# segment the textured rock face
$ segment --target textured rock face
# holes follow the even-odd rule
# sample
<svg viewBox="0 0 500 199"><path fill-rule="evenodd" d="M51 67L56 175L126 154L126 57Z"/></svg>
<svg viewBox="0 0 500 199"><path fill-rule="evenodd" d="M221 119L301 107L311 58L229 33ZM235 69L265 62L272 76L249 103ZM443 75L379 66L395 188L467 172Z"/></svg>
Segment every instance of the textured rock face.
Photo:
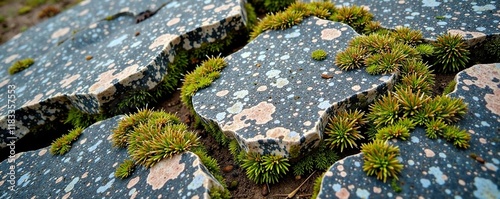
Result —
<svg viewBox="0 0 500 199"><path fill-rule="evenodd" d="M222 72L220 77L210 87L200 90L193 98L193 104L197 113L208 121L216 122L226 135L236 138L245 150L265 154L275 154L288 156L291 147L296 146L306 150L317 143L322 136L329 115L339 108L354 107L362 105L374 100L378 95L386 92L387 88L392 86L393 76L389 75L381 76L371 76L362 69L345 72L335 66L334 60L337 53L345 49L349 40L358 35L353 29L346 25L312 17L305 19L302 23L284 31L270 31L264 32L242 49L226 58L228 65ZM311 52L318 49L322 49L329 53L327 60L322 61L316 61L311 58Z"/></svg>
<svg viewBox="0 0 500 199"><path fill-rule="evenodd" d="M215 1L173 1L164 5L157 1L130 1L126 5L112 1L84 1L79 5L23 33L0 47L0 61L1 65L0 76L0 147L5 147L9 136L21 138L33 128L61 118L72 106L88 113L97 113L101 110L113 109L116 104L125 93L135 90L153 89L168 73L167 67L174 59L176 50L198 48L201 44L225 38L229 31L237 30L244 25L243 5L239 0ZM31 67L19 73L12 75L7 75L7 69L15 61L30 57L36 61ZM135 21L143 10L158 11L154 15L139 23ZM102 20L107 16L114 15L120 12L113 20ZM15 118L15 124L9 126L7 120ZM7 98L11 94L15 98ZM12 128L13 134L9 133Z"/></svg>
<svg viewBox="0 0 500 199"><path fill-rule="evenodd" d="M486 64L474 66L457 74L457 83L456 90L450 96L463 98L469 109L467 115L456 124L471 134L470 146L467 150L458 149L445 140L439 139L433 140L426 137L423 129L419 128L414 131L409 141L391 141L399 147L401 151L400 161L405 165L399 180L403 192L395 193L388 183L384 183L373 177L367 177L366 173L362 171L363 159L361 154L348 157L336 163L328 170L323 179L321 190L317 198L366 198L370 197L381 198L397 197L408 198L428 197L437 198L498 198L500 194L499 186L500 182L500 152L499 148L500 110L500 64ZM472 153L483 159L484 163L470 157Z"/></svg>
<svg viewBox="0 0 500 199"><path fill-rule="evenodd" d="M472 44L482 41L488 36L496 35L500 34L500 7L498 1L481 0L477 1L415 0L402 0L394 2L384 1L358 0L331 0L336 6L349 5L356 5L365 7L373 14L376 20L381 22L382 26L391 29L401 26L405 26L422 31L426 39L435 40L438 36L448 32L462 35L466 39Z"/></svg>
<svg viewBox="0 0 500 199"><path fill-rule="evenodd" d="M73 145L71 150L63 156L54 156L49 153L50 147L38 150L17 154L15 160L5 160L0 163L0 187L2 191L0 198L27 198L31 197L44 198L54 197L59 198L86 198L90 196L112 198L141 198L145 197L178 198L207 198L211 187L222 187L201 163L200 159L194 153L186 152L161 161L148 170L139 166L129 178L123 180L115 178L114 173L120 163L129 158L126 149L119 149L111 146L111 131L124 116L117 116L97 123L87 128ZM13 175L13 181L10 180Z"/></svg>

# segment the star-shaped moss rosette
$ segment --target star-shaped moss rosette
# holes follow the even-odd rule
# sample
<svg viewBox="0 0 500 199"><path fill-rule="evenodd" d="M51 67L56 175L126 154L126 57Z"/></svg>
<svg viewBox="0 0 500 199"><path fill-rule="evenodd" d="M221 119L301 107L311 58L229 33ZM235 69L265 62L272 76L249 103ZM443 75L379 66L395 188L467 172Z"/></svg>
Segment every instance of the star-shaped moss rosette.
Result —
<svg viewBox="0 0 500 199"><path fill-rule="evenodd" d="M261 154L270 154L290 157L291 148L302 150L306 150L315 146L322 137L329 117L337 110L341 110L347 107L366 106L378 96L385 93L392 85L394 80L392 75L371 75L362 70L342 71L336 66L333 59L337 53L345 49L349 40L358 35L354 30L345 24L324 20L315 17L306 18L299 24L285 30L267 31L262 33L241 50L225 58L227 64L220 74L220 78L214 81L211 86L200 90L193 96L193 105L195 110L204 120L215 122L227 136L236 138L245 151ZM324 61L316 61L310 57L311 52L317 49L324 49L329 55Z"/></svg>
<svg viewBox="0 0 500 199"><path fill-rule="evenodd" d="M388 183L377 179L377 175L368 176L364 169L371 165L364 163L368 157L363 153L347 157L331 166L324 175L318 198L383 198L387 197L416 198L420 196L430 196L438 198L452 198L458 196L465 198L482 198L495 197L500 194L499 183L500 167L498 147L498 130L500 126L500 107L498 103L500 99L500 63L475 65L457 74L456 79L457 83L453 92L446 96L453 98L462 98L468 105L468 110L465 116L454 124L451 128L459 128L470 134L468 142L470 146L466 150L455 143L455 136L447 136L444 130L444 136L437 136L430 140L426 127L418 126L410 134L407 141L402 141L398 139L390 139L388 143L400 149L400 155L396 158L404 166L397 176L399 180ZM396 171L397 167L390 168L390 163L385 161L388 172ZM374 152L381 152L372 148L371 158Z"/></svg>
<svg viewBox="0 0 500 199"><path fill-rule="evenodd" d="M184 69L170 68L180 51L198 48L204 43L212 42L225 38L228 33L244 26L243 5L238 1L169 1L162 8L163 2L159 3L155 1L145 2L134 1L129 7L118 7L114 3L82 2L83 6L95 3L89 10L97 6L106 5L105 14L102 18L95 18L92 22L69 35L63 42L56 46L56 40L45 41L42 37L32 42L42 41L50 50L36 56L28 55L36 61L30 67L16 74L2 76L0 92L5 96L0 99L1 119L1 147L5 147L9 136L22 137L34 128L55 120L61 120L71 107L75 107L81 111L88 113L111 112L131 92L135 92L154 89L166 76L182 73ZM13 136L9 133L8 118L9 110L15 111L15 127ZM161 7L158 11L140 23L135 22L143 15L133 9L154 11ZM10 106L7 96L8 88L14 88L16 95L15 106ZM71 31L72 27L59 27L60 32L39 32L40 35L62 34L62 29ZM14 60L15 56L0 59L5 63ZM29 41L29 34L23 33L20 37ZM49 27L58 21L54 19L51 23L43 23ZM2 51L13 49L2 46ZM7 74L7 65L1 73ZM20 53L18 57L29 56ZM66 13L56 17L65 17ZM36 30L41 26L35 26Z"/></svg>

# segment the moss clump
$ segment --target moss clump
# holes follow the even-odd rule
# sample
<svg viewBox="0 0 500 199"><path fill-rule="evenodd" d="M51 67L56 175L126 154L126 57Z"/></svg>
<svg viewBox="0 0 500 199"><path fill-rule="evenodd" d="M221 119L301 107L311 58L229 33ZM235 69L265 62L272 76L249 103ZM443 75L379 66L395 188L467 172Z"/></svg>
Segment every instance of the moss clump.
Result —
<svg viewBox="0 0 500 199"><path fill-rule="evenodd" d="M468 54L470 54L467 48L467 44L463 40L462 36L456 34L452 34L448 33L438 37L436 41L433 44L435 48L435 60L434 64L438 69L439 71L444 72L456 72L464 68L467 64L469 60Z"/></svg>
<svg viewBox="0 0 500 199"><path fill-rule="evenodd" d="M252 30L254 28L258 21L257 19L257 15L253 6L249 3L245 3L245 8L247 15L247 21L246 26L248 30Z"/></svg>
<svg viewBox="0 0 500 199"><path fill-rule="evenodd" d="M88 114L81 111L75 108L71 108L65 121L63 122L66 124L70 124L75 127L80 127L85 128L95 123L104 119L106 119L106 116L102 114Z"/></svg>
<svg viewBox="0 0 500 199"><path fill-rule="evenodd" d="M56 155L62 155L68 152L71 148L71 144L75 141L76 141L83 131L83 127L78 127L68 132L69 133L59 138L52 142L50 150L51 154Z"/></svg>
<svg viewBox="0 0 500 199"><path fill-rule="evenodd" d="M328 53L325 51L321 49L320 49L313 51L311 54L312 59L316 60L317 61L321 61L327 58Z"/></svg>
<svg viewBox="0 0 500 199"><path fill-rule="evenodd" d="M276 183L288 172L290 165L287 158L283 157L279 155L263 155L256 153L251 152L246 154L246 158L242 160L242 166L246 171L247 177L251 180L258 184L266 183L267 184L272 184Z"/></svg>
<svg viewBox="0 0 500 199"><path fill-rule="evenodd" d="M360 127L366 123L363 112L357 110L353 111L348 111L344 110L331 117L325 131L325 144L331 148L331 149L335 149L339 148L341 152L349 146L351 148L357 148L357 143L355 142L365 138L364 137L359 130Z"/></svg>
<svg viewBox="0 0 500 199"><path fill-rule="evenodd" d="M373 15L367 11L367 10L362 7L358 6L343 6L336 11L338 12L333 13L329 19L333 21L336 21L345 23L349 25L358 32L362 32L365 28L366 25L370 23L370 22L373 18Z"/></svg>
<svg viewBox="0 0 500 199"><path fill-rule="evenodd" d="M454 91L455 90L456 82L457 81L453 80L451 81L450 81L446 87L445 87L443 91L443 95L446 95Z"/></svg>
<svg viewBox="0 0 500 199"><path fill-rule="evenodd" d="M127 178L131 175L134 170L136 166L133 160L127 159L118 166L115 172L115 177L123 179Z"/></svg>
<svg viewBox="0 0 500 199"><path fill-rule="evenodd" d="M292 164L293 166L292 168L295 176L301 176L305 174L310 173L315 170L326 170L337 161L339 157L335 151L330 149L322 142L318 148L313 151L302 157L296 162Z"/></svg>
<svg viewBox="0 0 500 199"><path fill-rule="evenodd" d="M31 6L22 6L22 7L18 9L18 13L19 15L23 15L28 13L31 12L32 8Z"/></svg>
<svg viewBox="0 0 500 199"><path fill-rule="evenodd" d="M398 179L397 175L400 173L403 168L403 166L397 158L400 154L399 147L390 145L386 141L380 140L373 140L375 141L366 144L362 144L361 149L362 154L363 152L363 161L364 159L363 170L369 175L376 175L377 179L381 180L386 183L387 178L391 178Z"/></svg>
<svg viewBox="0 0 500 199"><path fill-rule="evenodd" d="M264 0L264 8L265 8L267 12L276 12L282 10L290 5L296 1L294 0Z"/></svg>
<svg viewBox="0 0 500 199"><path fill-rule="evenodd" d="M324 177L324 172L323 174L317 177L314 182L313 188L313 192L311 198L317 198L318 195L320 191L323 177Z"/></svg>
<svg viewBox="0 0 500 199"><path fill-rule="evenodd" d="M42 9L38 14L38 18L47 18L52 17L60 13L60 9L54 6L49 5Z"/></svg>
<svg viewBox="0 0 500 199"><path fill-rule="evenodd" d="M12 75L21 71L24 70L29 67L33 64L34 64L34 60L31 58L26 58L28 59L24 59L16 61L11 67L9 67L8 71L10 75Z"/></svg>
<svg viewBox="0 0 500 199"><path fill-rule="evenodd" d="M210 198L217 199L230 199L231 197L230 191L225 188L223 188L215 187L215 186L210 189L209 194Z"/></svg>

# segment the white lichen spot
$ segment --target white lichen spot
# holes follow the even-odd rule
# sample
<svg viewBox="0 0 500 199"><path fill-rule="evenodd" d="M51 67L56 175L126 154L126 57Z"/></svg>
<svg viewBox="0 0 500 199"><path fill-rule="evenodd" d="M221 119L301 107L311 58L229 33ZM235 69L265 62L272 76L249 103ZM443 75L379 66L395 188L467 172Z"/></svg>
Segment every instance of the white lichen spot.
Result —
<svg viewBox="0 0 500 199"><path fill-rule="evenodd" d="M52 39L56 39L65 35L70 32L70 28L68 27L64 28L62 28L54 32L51 36Z"/></svg>
<svg viewBox="0 0 500 199"><path fill-rule="evenodd" d="M241 99L247 96L249 92L247 91L249 90L240 90L242 91L238 91L233 94L234 98L235 97L234 99Z"/></svg>
<svg viewBox="0 0 500 199"><path fill-rule="evenodd" d="M437 0L422 0L423 6L424 7L435 7L440 5L442 3L435 1Z"/></svg>
<svg viewBox="0 0 500 199"><path fill-rule="evenodd" d="M71 191L71 189L72 191L75 185L79 180L81 178L77 177L75 178L66 186L64 190L66 193Z"/></svg>
<svg viewBox="0 0 500 199"><path fill-rule="evenodd" d="M368 190L364 189L358 188L356 192L356 195L360 198L369 198L370 194L370 192Z"/></svg>
<svg viewBox="0 0 500 199"><path fill-rule="evenodd" d="M167 158L162 160L153 166L150 170L146 180L147 184L151 185L153 190L161 189L165 184L169 180L175 179L184 171L185 167L185 163L181 163L181 154L173 156L172 158Z"/></svg>
<svg viewBox="0 0 500 199"><path fill-rule="evenodd" d="M266 71L266 76L269 78L275 78L280 76L278 75L282 72L279 70L273 70L275 69L271 70L267 72Z"/></svg>
<svg viewBox="0 0 500 199"><path fill-rule="evenodd" d="M10 56L4 59L4 63L9 63L16 59L21 55L17 54L13 54L15 55L10 55Z"/></svg>
<svg viewBox="0 0 500 199"><path fill-rule="evenodd" d="M421 180L420 178L420 183L421 183L423 188L428 188L430 185L430 181L428 179L422 178Z"/></svg>
<svg viewBox="0 0 500 199"><path fill-rule="evenodd" d="M279 78L277 79L275 84L273 83L271 83L271 85L276 87L278 88L282 88L290 83L289 82L286 78Z"/></svg>
<svg viewBox="0 0 500 199"><path fill-rule="evenodd" d="M443 174L439 167L430 167L428 173L433 175L435 177L436 181L439 185L443 185L444 184L446 179L448 178L444 175Z"/></svg>
<svg viewBox="0 0 500 199"><path fill-rule="evenodd" d="M491 4L487 4L483 6L478 6L476 5L472 6L472 8L474 11L475 12L482 12L487 11L494 10L496 9L495 5Z"/></svg>
<svg viewBox="0 0 500 199"><path fill-rule="evenodd" d="M122 44L122 42L126 39L127 39L128 36L126 35L122 35L122 36L111 41L107 46L108 47L114 47L118 45Z"/></svg>
<svg viewBox="0 0 500 199"><path fill-rule="evenodd" d="M498 199L498 196L500 196L500 192L498 188L497 184L493 183L490 179L480 178L482 177L475 177L474 180L474 185L476 189L473 193L476 198Z"/></svg>
<svg viewBox="0 0 500 199"><path fill-rule="evenodd" d="M176 24L180 22L180 18L176 17L177 18L174 18L170 20L167 22L167 26L171 26Z"/></svg>
<svg viewBox="0 0 500 199"><path fill-rule="evenodd" d="M336 29L325 29L321 31L321 38L324 40L332 40L336 38L340 37L341 33L342 32Z"/></svg>
<svg viewBox="0 0 500 199"><path fill-rule="evenodd" d="M218 92L217 91L216 96L221 97L222 97L228 94L230 92L227 90L223 90Z"/></svg>
<svg viewBox="0 0 500 199"><path fill-rule="evenodd" d="M243 108L243 104L240 102L236 102L235 104L227 109L227 113L228 112L231 114L237 114L241 112Z"/></svg>
<svg viewBox="0 0 500 199"><path fill-rule="evenodd" d="M241 57L244 58L248 58L251 54L251 52L245 52L241 54Z"/></svg>
<svg viewBox="0 0 500 199"><path fill-rule="evenodd" d="M329 101L330 100L324 100L326 101L322 101L318 106L318 108L322 109L326 109L330 107L331 105Z"/></svg>
<svg viewBox="0 0 500 199"><path fill-rule="evenodd" d="M225 118L226 114L225 112L219 112L221 113L217 113L216 116L217 121L221 121Z"/></svg>
<svg viewBox="0 0 500 199"><path fill-rule="evenodd" d="M267 90L267 86L264 85L259 87L258 86L257 91L263 91Z"/></svg>

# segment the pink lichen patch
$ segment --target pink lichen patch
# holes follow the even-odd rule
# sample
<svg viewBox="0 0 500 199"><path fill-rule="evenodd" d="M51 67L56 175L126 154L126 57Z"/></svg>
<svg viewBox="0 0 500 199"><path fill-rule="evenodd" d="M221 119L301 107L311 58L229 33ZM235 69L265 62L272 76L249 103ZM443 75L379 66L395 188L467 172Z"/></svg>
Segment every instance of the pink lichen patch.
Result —
<svg viewBox="0 0 500 199"><path fill-rule="evenodd" d="M176 24L180 22L180 18L176 17L178 18L174 18L170 20L167 22L167 26L171 26Z"/></svg>
<svg viewBox="0 0 500 199"><path fill-rule="evenodd" d="M344 169L343 165L338 165L337 168L338 171L344 171Z"/></svg>
<svg viewBox="0 0 500 199"><path fill-rule="evenodd" d="M349 191L345 188L341 188L335 195L340 199L348 199L350 195Z"/></svg>
<svg viewBox="0 0 500 199"><path fill-rule="evenodd" d="M78 79L80 76L79 74L75 74L75 75L69 77L65 77L60 83L61 83L61 87L64 88L65 88L69 87L71 83Z"/></svg>
<svg viewBox="0 0 500 199"><path fill-rule="evenodd" d="M465 181L461 179L459 179L458 182L460 185L465 186Z"/></svg>
<svg viewBox="0 0 500 199"><path fill-rule="evenodd" d="M330 23L332 21L327 20L319 19L316 21L316 25L322 25Z"/></svg>
<svg viewBox="0 0 500 199"><path fill-rule="evenodd" d="M12 55L4 59L4 63L9 63L13 61L19 57L19 54L16 54Z"/></svg>
<svg viewBox="0 0 500 199"><path fill-rule="evenodd" d="M327 171L324 175L329 177L333 176L333 172L329 171Z"/></svg>
<svg viewBox="0 0 500 199"><path fill-rule="evenodd" d="M140 178L138 175L137 177L133 178L128 182L127 187L129 189L133 187L139 182Z"/></svg>
<svg viewBox="0 0 500 199"><path fill-rule="evenodd" d="M62 176L58 178L57 178L55 182L56 184L61 182L63 180L63 176Z"/></svg>
<svg viewBox="0 0 500 199"><path fill-rule="evenodd" d="M0 181L0 186L2 186L5 182L5 180L1 180L3 181Z"/></svg>
<svg viewBox="0 0 500 199"><path fill-rule="evenodd" d="M88 173L90 172L86 172L80 177L83 179L88 177Z"/></svg>
<svg viewBox="0 0 500 199"><path fill-rule="evenodd" d="M247 127L251 125L246 121L250 120L255 120L256 125L257 124L264 124L272 120L272 114L275 112L276 108L272 103L262 102L261 102L255 106L248 109L245 109L233 117L233 121L229 125L225 125L223 128L224 131L232 131L234 132L245 127ZM244 120L242 119L245 118Z"/></svg>
<svg viewBox="0 0 500 199"><path fill-rule="evenodd" d="M155 49L156 47L163 46L171 44L169 43L178 44L180 41L180 37L177 35L169 34L165 34L156 38L153 42L148 48L151 50Z"/></svg>
<svg viewBox="0 0 500 199"><path fill-rule="evenodd" d="M481 32L464 31L455 29L450 29L452 30L448 30L448 33L453 34L457 34L463 37L465 37L470 34L471 35L475 38L481 38L486 36L487 35Z"/></svg>
<svg viewBox="0 0 500 199"><path fill-rule="evenodd" d="M261 86L257 88L257 92L258 90L259 92L267 90L267 86L263 85L265 86Z"/></svg>
<svg viewBox="0 0 500 199"><path fill-rule="evenodd" d="M348 174L344 171L340 172L340 174L341 177L346 177L347 175Z"/></svg>
<svg viewBox="0 0 500 199"><path fill-rule="evenodd" d="M220 11L226 10L234 6L234 3L230 3L232 4L225 4L214 9L215 13L222 12Z"/></svg>
<svg viewBox="0 0 500 199"><path fill-rule="evenodd" d="M432 150L428 149L426 149L424 150L426 157L434 157L435 155L435 154Z"/></svg>
<svg viewBox="0 0 500 199"><path fill-rule="evenodd" d="M39 151L38 154L40 156L42 156L46 154L47 150L48 149L43 149Z"/></svg>
<svg viewBox="0 0 500 199"><path fill-rule="evenodd" d="M382 189L379 187L373 187L373 192L378 194L382 192Z"/></svg>
<svg viewBox="0 0 500 199"><path fill-rule="evenodd" d="M209 4L211 5L207 5L203 7L203 10L209 10L214 8L216 6L213 4Z"/></svg>
<svg viewBox="0 0 500 199"><path fill-rule="evenodd" d="M143 74L136 71L139 67L136 63L122 70L116 74L112 74L117 70L113 69L100 74L96 82L89 88L89 92L94 93L100 94L102 96L111 96L116 90L112 83L113 80L118 79L120 83L126 86L130 86L130 83L143 77ZM108 99L108 101L110 100L112 99Z"/></svg>
<svg viewBox="0 0 500 199"><path fill-rule="evenodd" d="M216 96L221 97L225 96L230 92L227 90L223 90L218 92L217 91Z"/></svg>
<svg viewBox="0 0 500 199"><path fill-rule="evenodd" d="M147 184L151 185L153 190L155 190L159 189L163 187L167 181L174 179L176 179L182 172L185 168L185 164L184 163L180 163L181 157L181 155L175 155L175 156L169 159L164 159L156 164L151 168L149 173L147 177Z"/></svg>
<svg viewBox="0 0 500 199"><path fill-rule="evenodd" d="M287 138L290 133L290 130L282 127L279 127L271 129L266 132L266 137L274 138L278 138L282 139Z"/></svg>
<svg viewBox="0 0 500 199"><path fill-rule="evenodd" d="M72 192L70 192L66 193L64 196L63 195L61 199L66 199L70 197L71 193Z"/></svg>
<svg viewBox="0 0 500 199"><path fill-rule="evenodd" d="M52 39L56 39L65 35L70 32L70 28L68 27L64 28L62 28L54 32L51 36Z"/></svg>
<svg viewBox="0 0 500 199"><path fill-rule="evenodd" d="M485 138L480 138L479 140L482 144L486 144L487 142Z"/></svg>
<svg viewBox="0 0 500 199"><path fill-rule="evenodd" d="M495 78L500 77L500 69L494 64L481 64L483 65L478 65L465 70L464 72L473 77L477 78L477 80L464 80L463 82L468 85L473 84L481 88L485 88L488 87L493 90L493 94L485 94L484 98L486 102L486 107L495 114L500 115L500 90L498 87L498 83L491 81Z"/></svg>
<svg viewBox="0 0 500 199"><path fill-rule="evenodd" d="M354 85L353 87L352 85L352 90L357 91L358 91L362 88L358 85Z"/></svg>
<svg viewBox="0 0 500 199"><path fill-rule="evenodd" d="M89 9L86 9L82 11L77 15L82 16L83 16L89 13Z"/></svg>
<svg viewBox="0 0 500 199"><path fill-rule="evenodd" d="M332 40L336 38L340 37L341 33L342 32L336 29L325 29L321 31L321 38L324 40Z"/></svg>
<svg viewBox="0 0 500 199"><path fill-rule="evenodd" d="M41 100L43 96L43 94L39 94L37 95L31 100L27 102L23 105L25 107L34 105L39 103L40 99Z"/></svg>
<svg viewBox="0 0 500 199"><path fill-rule="evenodd" d="M137 191L135 191L130 197L130 199L135 199L137 196L139 192Z"/></svg>
<svg viewBox="0 0 500 199"><path fill-rule="evenodd" d="M80 141L79 143L80 145L85 143L87 140L87 138L85 138L81 140Z"/></svg>
<svg viewBox="0 0 500 199"><path fill-rule="evenodd" d="M11 80L7 79L1 82L0 83L0 87L3 87L9 83L10 81Z"/></svg>

